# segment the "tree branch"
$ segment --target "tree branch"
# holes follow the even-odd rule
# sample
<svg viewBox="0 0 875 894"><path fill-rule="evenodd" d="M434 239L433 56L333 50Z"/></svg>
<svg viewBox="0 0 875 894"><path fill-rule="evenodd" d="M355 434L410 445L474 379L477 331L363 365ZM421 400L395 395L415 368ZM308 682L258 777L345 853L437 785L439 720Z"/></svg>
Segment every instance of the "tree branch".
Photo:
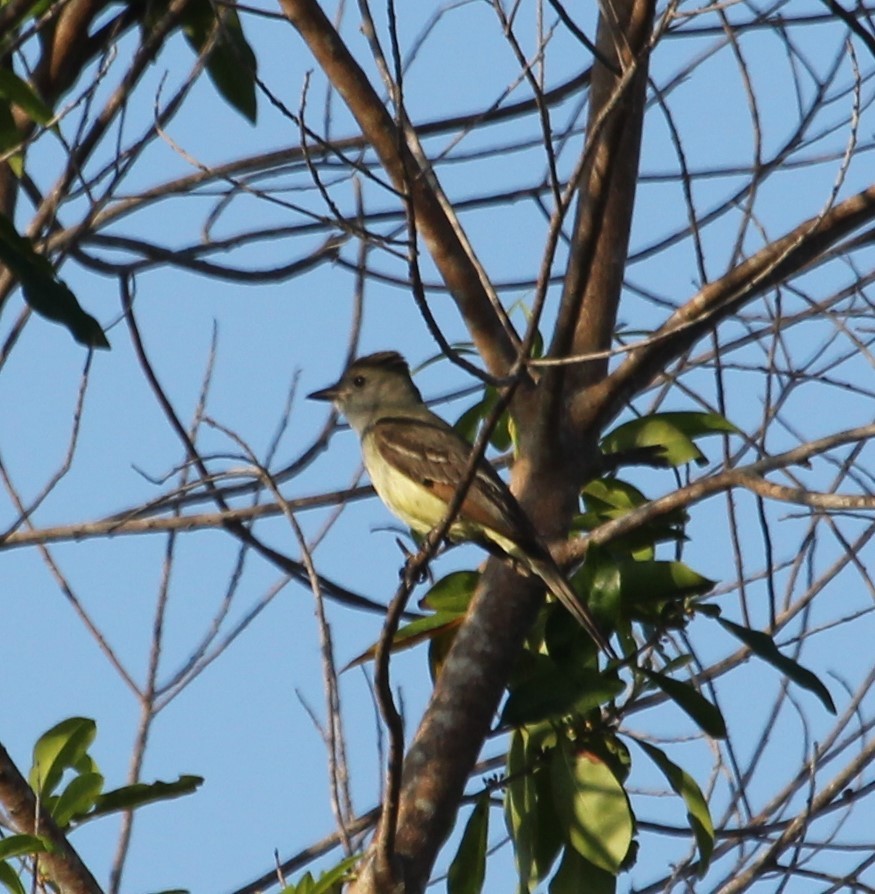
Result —
<svg viewBox="0 0 875 894"><path fill-rule="evenodd" d="M0 743L0 803L14 830L21 834L39 835L48 840L52 849L39 855L39 865L42 872L65 894L103 894L102 889L48 812L38 804L37 797L4 748Z"/></svg>
<svg viewBox="0 0 875 894"><path fill-rule="evenodd" d="M568 265L558 319L549 355L555 357L601 350L610 347L623 280L636 187L648 73L649 42L655 8L651 0L615 0L604 8L599 20L597 47L604 62L596 61L593 70L585 153L589 154L580 179L578 202ZM553 397L545 402L544 418L556 419L563 400L563 381L573 394L603 377L607 360L577 366L571 370L557 368L544 375L544 388Z"/></svg>
<svg viewBox="0 0 875 894"><path fill-rule="evenodd" d="M667 514L685 508L710 496L737 487L747 488L763 496L823 509L843 510L852 509L875 510L875 497L868 495L854 495L818 494L805 490L775 485L762 478L766 473L793 465L807 464L810 459L845 444L857 443L875 438L875 424L848 430L806 443L783 453L768 457L740 468L728 470L692 483L640 506L627 514L600 526L588 534L569 542L561 555L564 565L582 561L591 545L603 545Z"/></svg>
<svg viewBox="0 0 875 894"><path fill-rule="evenodd" d="M599 431L619 414L628 401L719 322L768 289L801 272L841 239L875 217L875 186L871 186L823 213L806 221L784 236L768 245L717 280L709 284L668 318L646 345L635 351L611 374L586 392L575 397L575 410Z"/></svg>
<svg viewBox="0 0 875 894"><path fill-rule="evenodd" d="M423 169L363 71L317 3L312 0L280 0L280 5L288 19L301 35L317 61L349 107L397 190L404 193L410 180L410 197L415 206L419 230L438 269L457 304L481 356L494 374L503 377L516 359L516 338L500 305L494 304L492 288L481 278L479 266L472 253L467 251L453 223L448 217L437 192L431 185L435 178L434 171Z"/></svg>

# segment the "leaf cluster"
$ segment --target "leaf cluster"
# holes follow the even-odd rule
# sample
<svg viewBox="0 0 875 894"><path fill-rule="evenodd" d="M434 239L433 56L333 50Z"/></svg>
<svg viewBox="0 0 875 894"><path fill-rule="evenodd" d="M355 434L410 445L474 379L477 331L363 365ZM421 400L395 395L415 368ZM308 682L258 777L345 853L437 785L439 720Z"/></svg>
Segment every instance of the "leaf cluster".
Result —
<svg viewBox="0 0 875 894"><path fill-rule="evenodd" d="M816 694L829 711L836 711L829 693L817 676L781 652L770 635L721 618L718 606L706 600L716 583L679 560L657 559L658 545L685 541L687 516L681 511L645 525L605 547L590 547L583 565L570 580L605 632L615 637L624 657L603 663L590 637L569 620L563 607L549 601L531 633L510 682L497 729L511 733L503 784L505 821L513 842L521 891L531 891L548 879L551 894L580 890L614 892L617 876L634 862L637 850L635 809L626 787L633 760L629 741L653 764L682 803L698 854L697 873L706 872L714 849L715 833L706 797L692 775L652 743L619 731L623 717L647 695L673 702L708 738L723 739L728 735L724 717L686 670L692 657L682 652L671 659L665 651L666 636L685 629L695 616L713 620L792 681ZM708 462L697 441L710 434L733 434L737 428L714 413L660 413L625 423L606 435L601 444L604 454L622 455L649 448L669 466ZM479 581L477 572L461 570L438 581L419 604L430 613L402 627L395 636L394 651L428 641L431 673L436 677ZM581 492L581 510L573 526L572 537L587 533L648 503L648 497L631 483L613 475L588 482ZM478 798L468 819L448 877L448 890L467 894L483 890L491 802L488 791ZM496 397L489 393L463 414L460 423L471 436ZM494 446L502 450L512 445L513 427L506 420L498 426ZM356 663L373 658L374 646L356 659Z"/></svg>
<svg viewBox="0 0 875 894"><path fill-rule="evenodd" d="M109 790L104 789L105 779L89 750L96 739L97 725L91 718L71 717L57 724L40 736L33 748L33 758L28 780L42 809L46 811L60 830L67 831L88 821L113 813L136 810L147 804L191 794L203 783L202 776L184 775L171 782L136 783ZM0 841L0 883L12 894L25 894L25 887L10 860L34 856L52 849L52 843L42 835L13 834Z"/></svg>

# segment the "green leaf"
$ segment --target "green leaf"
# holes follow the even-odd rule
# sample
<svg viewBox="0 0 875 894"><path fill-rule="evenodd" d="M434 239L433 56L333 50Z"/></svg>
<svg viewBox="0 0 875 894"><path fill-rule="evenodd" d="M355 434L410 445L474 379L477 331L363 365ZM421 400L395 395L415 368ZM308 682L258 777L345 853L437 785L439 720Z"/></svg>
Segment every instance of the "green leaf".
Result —
<svg viewBox="0 0 875 894"><path fill-rule="evenodd" d="M83 310L74 294L64 282L60 280L48 259L36 252L29 240L19 235L8 218L0 213L0 262L6 265L20 283L25 300L31 308L41 316L66 326L77 342L92 348L109 348L109 343L100 325L96 319Z"/></svg>
<svg viewBox="0 0 875 894"><path fill-rule="evenodd" d="M551 767L552 791L558 814L565 827L566 838L577 852L596 866L614 875L619 872L631 844L634 826L632 813L625 791L615 775L601 758L586 749L574 752L567 742L562 741L552 753Z"/></svg>
<svg viewBox="0 0 875 894"><path fill-rule="evenodd" d="M572 678L546 656L536 656L531 672L512 688L501 715L501 724L521 726L572 713L580 716L618 696L626 687L615 673L607 674L594 669L578 668Z"/></svg>
<svg viewBox="0 0 875 894"><path fill-rule="evenodd" d="M46 840L39 836L27 834L14 834L0 840L0 860L29 855L48 851L50 848Z"/></svg>
<svg viewBox="0 0 875 894"><path fill-rule="evenodd" d="M674 701L705 732L713 738L725 738L727 734L725 722L719 709L705 698L691 685L660 673L642 667L638 670Z"/></svg>
<svg viewBox="0 0 875 894"><path fill-rule="evenodd" d="M814 693L832 714L836 714L836 708L828 689L816 675L779 651L772 637L762 631L751 629L718 617L718 623L748 646L755 654L778 669L798 685Z"/></svg>
<svg viewBox="0 0 875 894"><path fill-rule="evenodd" d="M482 890L485 878L487 842L490 802L488 792L479 797L467 822L456 854L449 868L447 880L447 894L479 894Z"/></svg>
<svg viewBox="0 0 875 894"><path fill-rule="evenodd" d="M168 800L193 793L204 781L203 777L185 774L170 782L160 781L149 783L137 783L106 792L97 798L93 809L88 815L89 819L114 812L132 810L153 802Z"/></svg>
<svg viewBox="0 0 875 894"><path fill-rule="evenodd" d="M482 410L483 401L479 401L462 413L456 421L453 426L463 438L470 443L474 442L483 415Z"/></svg>
<svg viewBox="0 0 875 894"><path fill-rule="evenodd" d="M566 847L560 865L549 886L549 894L605 894L616 894L616 876L600 868L584 858L573 847Z"/></svg>
<svg viewBox="0 0 875 894"><path fill-rule="evenodd" d="M527 304L524 298L520 298L512 303L508 308L508 313L511 317L514 313L518 312L522 315L525 321L525 325L521 328L528 332L533 320L533 315L532 310ZM544 353L544 343L543 336L540 329L535 329L532 345L529 357L536 359L542 358Z"/></svg>
<svg viewBox="0 0 875 894"><path fill-rule="evenodd" d="M488 385L484 390L483 398L463 413L456 422L454 426L459 433L467 440L473 443L476 438L481 424L486 417L490 415L499 396L497 390ZM496 449L500 451L507 451L512 445L513 441L510 429L511 419L506 410L499 418L493 428L489 443Z"/></svg>
<svg viewBox="0 0 875 894"><path fill-rule="evenodd" d="M314 880L311 873L307 872L295 883L282 888L279 894L340 894L343 883L347 880L351 869L361 860L361 854L354 854L342 860L335 866L320 874L318 880Z"/></svg>
<svg viewBox="0 0 875 894"><path fill-rule="evenodd" d="M12 894L26 894L26 891L18 875L9 863L0 860L0 885L2 885Z"/></svg>
<svg viewBox="0 0 875 894"><path fill-rule="evenodd" d="M207 73L221 96L234 108L254 124L257 116L256 83L257 59L245 37L238 13L228 6L215 6L208 0L193 0L186 5L182 17L183 31L191 46L199 53L205 49L217 26L219 31L206 62Z"/></svg>
<svg viewBox="0 0 875 894"><path fill-rule="evenodd" d="M545 725L534 729L518 730L512 736L508 754L505 811L506 824L514 843L514 852L521 886L525 892L538 885L548 874L563 844L563 835L553 800L551 775L542 757L542 749L553 746L555 734Z"/></svg>
<svg viewBox="0 0 875 894"><path fill-rule="evenodd" d="M393 654L413 647L424 641L429 641L445 631L459 626L464 615L457 612L438 612L425 617L418 618L397 630L393 639L391 650ZM343 669L344 671L368 661L373 660L376 654L376 642L353 659Z"/></svg>
<svg viewBox="0 0 875 894"><path fill-rule="evenodd" d="M591 548L583 565L572 577L572 584L577 593L585 593L587 603L596 619L603 622L607 627L614 628L621 612L621 579L618 564L614 557L606 551L596 548Z"/></svg>
<svg viewBox="0 0 875 894"><path fill-rule="evenodd" d="M634 486L620 479L610 477L590 481L580 492L586 511L574 519L573 529L577 531L591 531L606 522L621 518L636 508L647 502L647 498ZM676 542L686 539L682 528L688 519L685 510L679 509L663 515L658 519L642 525L625 535L612 541L611 548L614 553L622 551L630 553L635 559L646 560L654 558L654 546L660 542Z"/></svg>
<svg viewBox="0 0 875 894"><path fill-rule="evenodd" d="M689 437L695 438L717 433L741 434L741 430L720 414L708 412L685 411L657 413L659 418L673 425Z"/></svg>
<svg viewBox="0 0 875 894"><path fill-rule="evenodd" d="M721 432L737 433L737 428L718 414L693 412L674 412L648 415L621 425L605 436L600 446L605 453L619 453L641 447L661 447L663 459L675 466L692 461L703 465L707 460L692 439Z"/></svg>
<svg viewBox="0 0 875 894"><path fill-rule="evenodd" d="M457 621L443 629L430 635L428 641L428 665L432 683L436 683L454 641L463 616L459 616Z"/></svg>
<svg viewBox="0 0 875 894"><path fill-rule="evenodd" d="M295 883L286 886L281 889L279 894L308 894L312 891L313 881L311 872L305 872L303 876Z"/></svg>
<svg viewBox="0 0 875 894"><path fill-rule="evenodd" d="M671 787L683 800L687 809L687 818L694 835L699 852L698 874L701 878L707 870L713 851L715 836L713 824L707 801L693 777L669 759L663 751L643 741L636 739L637 743L664 774Z"/></svg>
<svg viewBox="0 0 875 894"><path fill-rule="evenodd" d="M94 805L103 788L104 778L100 773L88 772L74 777L54 804L51 811L53 819L61 829L66 828L74 817L88 813Z"/></svg>
<svg viewBox="0 0 875 894"><path fill-rule="evenodd" d="M34 122L44 125L48 124L52 118L52 110L47 106L30 85L9 69L0 67L0 97L19 106Z"/></svg>
<svg viewBox="0 0 875 894"><path fill-rule="evenodd" d="M698 573L682 562L672 561L633 561L620 559L617 563L620 576L621 596L624 602L647 602L681 598L708 593L714 588L715 582Z"/></svg>
<svg viewBox="0 0 875 894"><path fill-rule="evenodd" d="M32 767L28 779L32 788L44 800L55 791L65 771L77 766L96 737L96 723L89 718L73 717L62 721L42 735L34 746Z"/></svg>
<svg viewBox="0 0 875 894"><path fill-rule="evenodd" d="M617 509L630 511L645 503L647 499L641 491L629 483L613 477L593 479L585 485L581 492L585 505L591 510L596 512L606 509Z"/></svg>
<svg viewBox="0 0 875 894"><path fill-rule="evenodd" d="M555 602L544 615L543 632L542 637L543 649L562 674L571 679L585 681L587 686L592 682L591 673L599 669L599 654L598 649L589 634L578 624L568 624L568 613ZM526 664L520 662L517 666L521 674L527 671ZM543 661L543 653L539 656L534 656L536 660ZM518 682L515 677L512 682ZM519 680L525 679L520 675ZM582 672L584 677L578 676Z"/></svg>
<svg viewBox="0 0 875 894"><path fill-rule="evenodd" d="M348 880L350 872L361 859L361 854L354 854L342 860L335 866L321 873L312 888L312 894L340 894L344 882Z"/></svg>
<svg viewBox="0 0 875 894"><path fill-rule="evenodd" d="M479 582L480 576L479 572L471 571L456 571L444 577L435 583L419 603L420 607L426 607L439 612L452 612L464 614L467 610L474 592Z"/></svg>

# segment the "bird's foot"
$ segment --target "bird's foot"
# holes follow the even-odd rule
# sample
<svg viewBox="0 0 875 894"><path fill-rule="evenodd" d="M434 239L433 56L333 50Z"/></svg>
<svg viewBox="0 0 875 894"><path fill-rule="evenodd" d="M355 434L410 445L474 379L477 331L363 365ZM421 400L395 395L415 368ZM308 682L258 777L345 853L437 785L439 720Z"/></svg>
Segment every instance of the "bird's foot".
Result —
<svg viewBox="0 0 875 894"><path fill-rule="evenodd" d="M433 578L429 567L427 564L417 568L416 565L418 554L410 551L406 545L400 538L396 538L396 543L404 556L404 562L402 566L399 570L399 578L411 587L428 581L433 583Z"/></svg>

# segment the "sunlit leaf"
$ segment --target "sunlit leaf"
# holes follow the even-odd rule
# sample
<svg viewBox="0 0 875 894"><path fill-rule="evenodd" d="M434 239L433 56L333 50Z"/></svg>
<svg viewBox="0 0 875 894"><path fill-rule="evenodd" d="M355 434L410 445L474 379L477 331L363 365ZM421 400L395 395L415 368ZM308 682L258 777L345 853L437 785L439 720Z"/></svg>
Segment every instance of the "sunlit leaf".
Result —
<svg viewBox="0 0 875 894"><path fill-rule="evenodd" d="M725 722L719 709L698 692L693 686L687 683L654 671L643 668L638 668L644 675L668 696L705 732L714 738L725 738L727 734Z"/></svg>
<svg viewBox="0 0 875 894"><path fill-rule="evenodd" d="M484 793L477 801L467 822L456 854L448 870L447 885L448 894L478 894L482 890L485 877L490 802L488 793Z"/></svg>
<svg viewBox="0 0 875 894"><path fill-rule="evenodd" d="M137 783L109 791L98 797L89 818L125 810L133 810L146 804L175 798L193 793L204 782L203 777L185 774L170 782L158 781L147 783Z"/></svg>
<svg viewBox="0 0 875 894"><path fill-rule="evenodd" d="M757 655L781 671L796 684L814 693L832 714L836 714L836 708L828 689L815 674L792 659L780 652L771 636L762 631L750 629L720 617L718 621L726 630L738 638Z"/></svg>
<svg viewBox="0 0 875 894"><path fill-rule="evenodd" d="M645 503L647 499L641 491L633 485L613 477L593 479L585 485L581 492L585 504L590 510L611 509L631 510Z"/></svg>
<svg viewBox="0 0 875 894"><path fill-rule="evenodd" d="M626 793L614 773L602 759L588 750L573 751L571 746L563 740L552 753L551 770L553 797L568 840L578 853L595 865L614 875L618 873L628 852L634 829L633 817Z"/></svg>
<svg viewBox="0 0 875 894"><path fill-rule="evenodd" d="M103 788L104 778L100 773L89 772L78 775L71 780L52 807L52 816L59 827L65 828L75 816L87 813L91 810Z"/></svg>
<svg viewBox="0 0 875 894"><path fill-rule="evenodd" d="M14 834L0 839L0 860L2 860L44 852L50 849L46 840L39 836L27 834Z"/></svg>
<svg viewBox="0 0 875 894"><path fill-rule="evenodd" d="M572 525L574 531L591 531L603 524L623 517L648 501L645 495L631 484L613 476L590 481L580 492L586 511L576 516ZM678 509L661 516L612 541L611 548L615 553L625 551L638 560L648 560L654 557L654 546L661 542L675 542L687 539L682 528L688 520L687 513L682 509Z"/></svg>
<svg viewBox="0 0 875 894"><path fill-rule="evenodd" d="M720 433L733 434L741 434L740 429L720 414L711 412L684 411L657 413L658 418L662 419L672 424L689 437L694 438Z"/></svg>
<svg viewBox="0 0 875 894"><path fill-rule="evenodd" d="M684 801L687 811L687 817L694 835L699 852L698 872L701 877L708 868L713 851L715 836L713 824L708 804L697 783L687 772L675 764L660 749L636 738L638 744L664 774L671 787Z"/></svg>
<svg viewBox="0 0 875 894"><path fill-rule="evenodd" d="M715 585L715 581L708 579L691 568L684 563L675 561L639 561L619 560L617 564L619 569L621 594L623 601L644 602L704 594L711 591Z"/></svg>
<svg viewBox="0 0 875 894"><path fill-rule="evenodd" d="M314 879L311 873L307 872L294 884L285 887L280 890L279 894L340 894L344 883L348 878L350 872L361 858L361 854L355 854L342 860L335 866L320 874L319 879Z"/></svg>
<svg viewBox="0 0 875 894"><path fill-rule="evenodd" d="M60 722L41 736L34 746L32 767L28 779L32 788L44 799L55 791L65 771L76 766L96 737L96 723L89 718L73 717Z"/></svg>
<svg viewBox="0 0 875 894"><path fill-rule="evenodd" d="M430 640L444 631L456 628L461 624L464 615L454 612L438 612L432 615L416 619L396 631L390 651L392 653L403 651ZM377 643L375 643L348 663L343 669L344 671L368 661L373 660L376 654Z"/></svg>
<svg viewBox="0 0 875 894"><path fill-rule="evenodd" d="M723 432L736 433L737 428L718 414L693 412L673 412L649 415L623 424L605 436L601 444L604 453L618 453L643 447L661 447L663 459L673 465L679 465L692 461L702 464L707 460L693 441L696 437Z"/></svg>
<svg viewBox="0 0 875 894"><path fill-rule="evenodd" d="M463 613L467 611L469 604L480 578L479 572L462 570L454 572L442 578L433 585L429 591L420 601L419 605L437 611Z"/></svg>

